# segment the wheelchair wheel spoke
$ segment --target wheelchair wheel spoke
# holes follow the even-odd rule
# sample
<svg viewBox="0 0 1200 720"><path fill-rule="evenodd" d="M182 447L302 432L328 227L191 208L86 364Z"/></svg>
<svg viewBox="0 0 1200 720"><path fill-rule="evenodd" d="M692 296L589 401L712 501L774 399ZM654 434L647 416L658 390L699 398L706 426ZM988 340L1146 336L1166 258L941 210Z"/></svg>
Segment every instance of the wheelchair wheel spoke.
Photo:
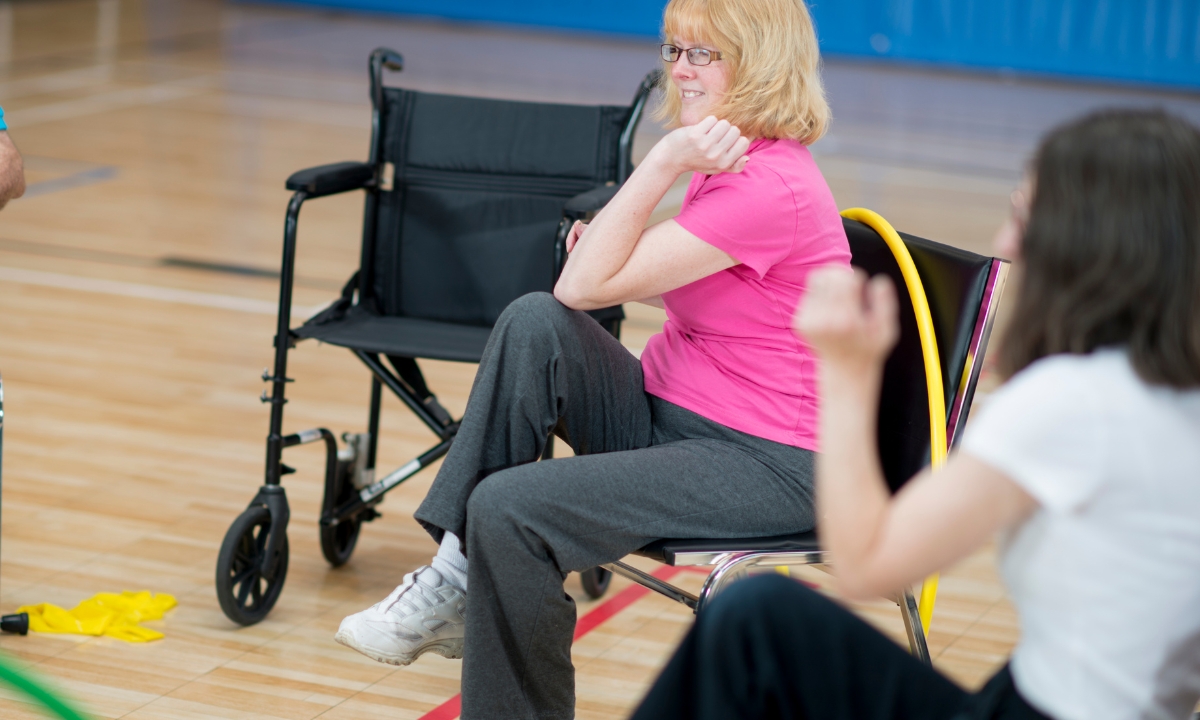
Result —
<svg viewBox="0 0 1200 720"><path fill-rule="evenodd" d="M250 595L251 591L258 583L258 575L257 571L253 571L251 577L243 581L238 588L237 595L237 601L240 606L246 607L246 602Z"/></svg>
<svg viewBox="0 0 1200 720"><path fill-rule="evenodd" d="M247 581L249 577L256 572L256 568L253 566L247 566L245 569L238 571L233 575L232 582L232 586L236 587Z"/></svg>
<svg viewBox="0 0 1200 720"><path fill-rule="evenodd" d="M253 540L254 544L254 553L256 557L260 557L263 555L269 535L265 526L258 526L256 535Z"/></svg>

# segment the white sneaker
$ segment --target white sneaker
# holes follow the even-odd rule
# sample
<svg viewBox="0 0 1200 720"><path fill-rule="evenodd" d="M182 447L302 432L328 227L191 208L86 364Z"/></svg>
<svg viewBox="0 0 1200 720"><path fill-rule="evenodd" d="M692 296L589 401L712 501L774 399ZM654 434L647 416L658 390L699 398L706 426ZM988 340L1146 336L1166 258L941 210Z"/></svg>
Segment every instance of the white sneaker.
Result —
<svg viewBox="0 0 1200 720"><path fill-rule="evenodd" d="M347 617L343 620L335 637L336 641L380 662L396 665L407 665L425 652L431 651L448 658L461 658L465 625L466 598L462 591L444 579L435 568L423 566L404 577L404 581L383 600L367 609Z"/></svg>

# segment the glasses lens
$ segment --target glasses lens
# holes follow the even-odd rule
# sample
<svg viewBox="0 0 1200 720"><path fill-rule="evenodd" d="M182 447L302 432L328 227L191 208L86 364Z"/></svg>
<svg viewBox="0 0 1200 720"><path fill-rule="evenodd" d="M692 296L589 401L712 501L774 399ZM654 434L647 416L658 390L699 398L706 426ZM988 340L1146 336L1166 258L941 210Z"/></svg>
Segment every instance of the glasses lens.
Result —
<svg viewBox="0 0 1200 720"><path fill-rule="evenodd" d="M661 47L661 55L664 60L668 62L675 62L679 59L681 52L680 48L667 44L663 44Z"/></svg>
<svg viewBox="0 0 1200 720"><path fill-rule="evenodd" d="M707 49L701 48L692 48L687 51L688 61L693 65L702 66L710 64L711 60L711 53Z"/></svg>

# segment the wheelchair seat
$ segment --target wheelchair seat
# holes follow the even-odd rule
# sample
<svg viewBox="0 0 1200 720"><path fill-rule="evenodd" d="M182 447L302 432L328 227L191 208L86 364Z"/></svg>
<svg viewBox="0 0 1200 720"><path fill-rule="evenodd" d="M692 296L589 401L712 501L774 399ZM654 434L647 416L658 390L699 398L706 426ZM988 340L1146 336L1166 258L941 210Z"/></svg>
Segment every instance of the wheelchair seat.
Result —
<svg viewBox="0 0 1200 720"><path fill-rule="evenodd" d="M318 340L329 344L360 350L369 353L464 362L478 362L490 335L490 328L478 326L416 318L378 315L359 307L352 307L342 315L330 321L322 321L320 314L293 331L298 337Z"/></svg>

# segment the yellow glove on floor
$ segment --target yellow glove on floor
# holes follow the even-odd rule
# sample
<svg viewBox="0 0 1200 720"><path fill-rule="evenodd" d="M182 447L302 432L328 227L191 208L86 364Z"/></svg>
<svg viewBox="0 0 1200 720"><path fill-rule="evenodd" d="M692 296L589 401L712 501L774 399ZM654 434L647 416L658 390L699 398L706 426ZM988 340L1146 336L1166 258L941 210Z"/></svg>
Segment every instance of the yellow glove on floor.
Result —
<svg viewBox="0 0 1200 720"><path fill-rule="evenodd" d="M164 593L154 594L148 591L133 592L125 591L119 594L100 593L78 605L71 611L46 603L18 608L18 612L29 613L29 629L36 632L80 634L94 636L107 636L130 642L146 642L164 637L163 633L139 626L141 621L161 619L166 611L176 606L177 602L173 596Z"/></svg>

